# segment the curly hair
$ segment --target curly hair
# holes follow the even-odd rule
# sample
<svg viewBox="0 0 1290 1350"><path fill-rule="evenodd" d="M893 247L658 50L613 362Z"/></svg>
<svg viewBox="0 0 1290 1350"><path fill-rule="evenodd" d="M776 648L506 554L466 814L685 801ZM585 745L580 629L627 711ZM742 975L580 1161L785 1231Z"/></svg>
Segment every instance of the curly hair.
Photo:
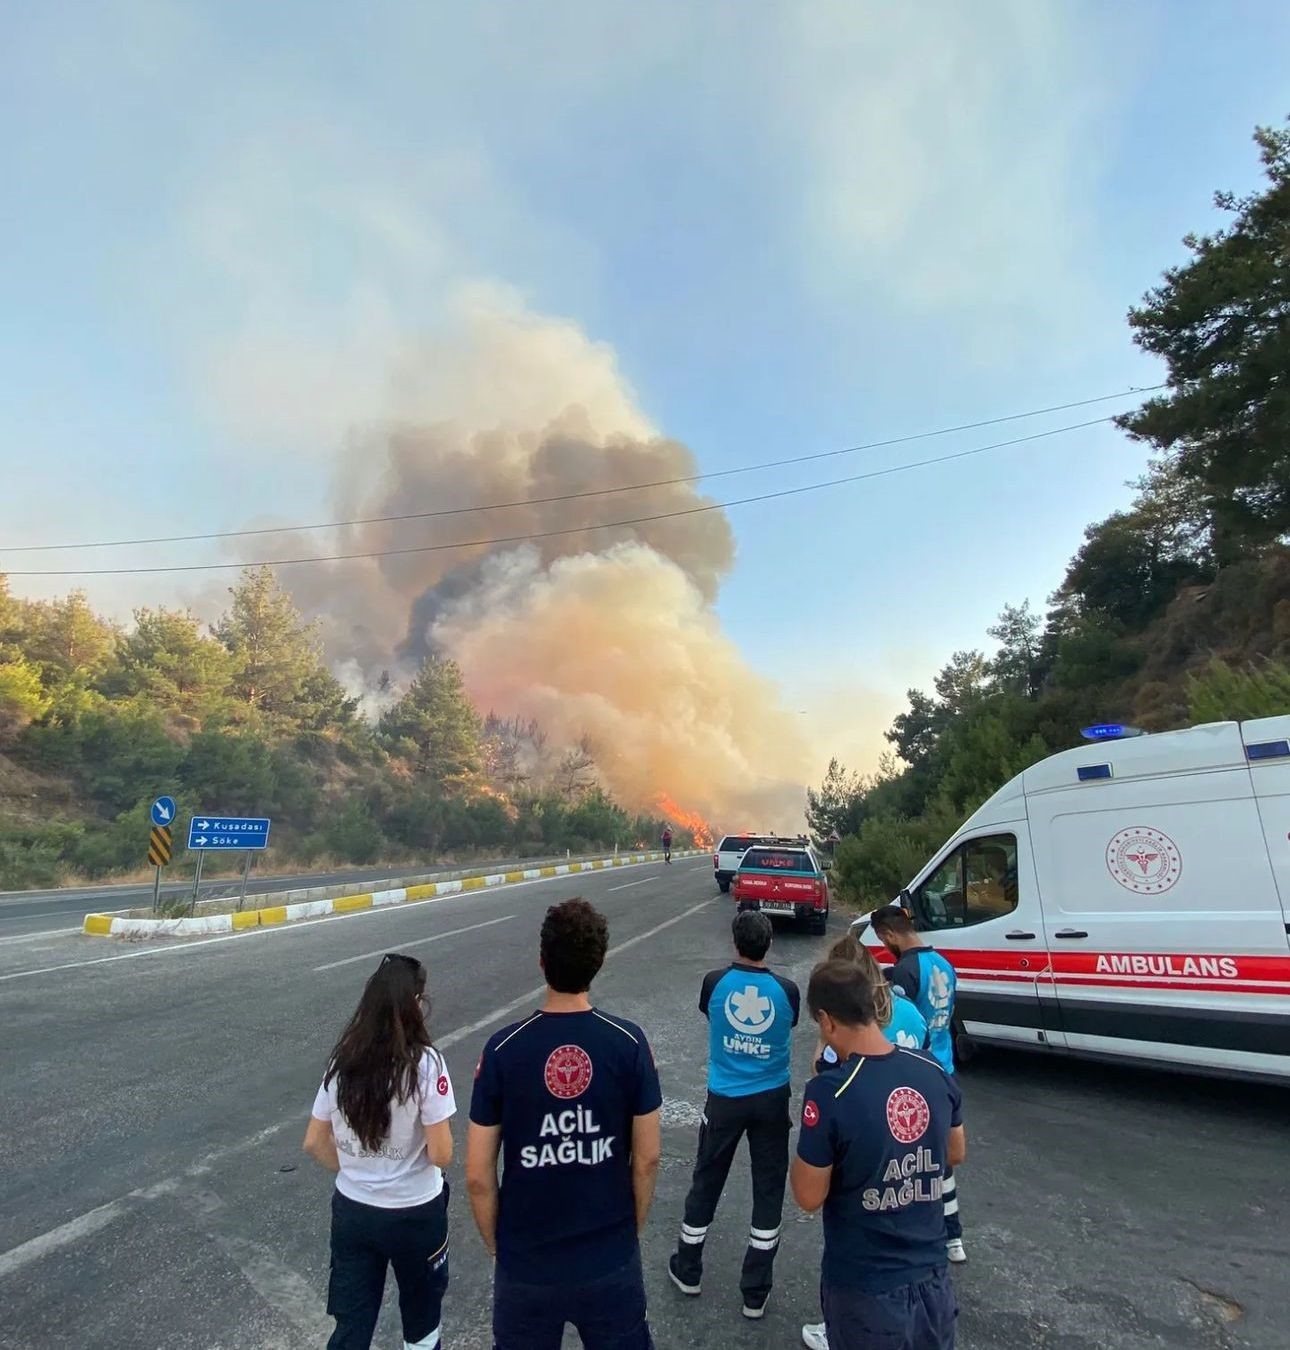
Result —
<svg viewBox="0 0 1290 1350"><path fill-rule="evenodd" d="M604 962L608 944L608 927L606 919L589 903L579 896L548 908L541 930L541 961L548 985L558 993L575 994L587 991Z"/></svg>

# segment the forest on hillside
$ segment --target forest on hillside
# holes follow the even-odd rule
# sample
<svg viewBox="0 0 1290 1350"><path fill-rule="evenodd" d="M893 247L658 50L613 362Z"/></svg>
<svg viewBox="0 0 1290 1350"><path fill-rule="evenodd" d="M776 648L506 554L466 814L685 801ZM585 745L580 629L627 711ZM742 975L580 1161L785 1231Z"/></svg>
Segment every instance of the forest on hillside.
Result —
<svg viewBox="0 0 1290 1350"><path fill-rule="evenodd" d="M1290 129L1260 128L1255 134L1267 180L1266 188L1243 198L1217 192L1214 203L1228 218L1222 229L1184 240L1189 255L1128 313L1133 340L1166 364L1166 387L1139 409L1116 420L1131 439L1150 448L1151 459L1130 506L1089 527L1045 613L1025 602L1006 605L987 634L993 649L955 652L935 678L932 693L914 689L886 736L892 748L876 773L863 776L834 761L822 786L808 793L808 820L818 841L835 841L836 888L845 900L865 905L887 901L899 891L969 814L1007 780L1042 757L1078 743L1079 727L1119 719L1153 732L1199 722L1290 713Z"/></svg>
<svg viewBox="0 0 1290 1350"><path fill-rule="evenodd" d="M431 657L400 697L389 697L379 717L367 718L323 663L319 642L269 568L248 570L231 590L228 610L209 630L188 611L139 609L128 631L95 615L81 592L51 602L17 599L0 575L0 890L48 886L76 877L95 879L141 870L146 860L149 801L166 791L180 801L174 838L183 839L193 809L273 817L272 858L278 864L364 863L508 854L523 857L654 844L663 821L626 811L600 788L592 746L553 747L537 724L480 715L467 698L456 664Z"/></svg>

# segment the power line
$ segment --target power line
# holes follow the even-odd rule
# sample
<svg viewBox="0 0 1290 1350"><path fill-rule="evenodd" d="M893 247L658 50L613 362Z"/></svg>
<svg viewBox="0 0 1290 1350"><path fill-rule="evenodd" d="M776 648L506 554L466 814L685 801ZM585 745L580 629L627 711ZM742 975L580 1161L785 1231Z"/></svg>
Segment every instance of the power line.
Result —
<svg viewBox="0 0 1290 1350"><path fill-rule="evenodd" d="M651 515L566 528L504 536L380 550L253 561L95 569L31 570L6 572L10 577L41 577L146 575L234 570L265 566L273 567L381 558L527 542L649 523L724 510L734 507L790 497L981 455L989 451L1030 442L1114 421L1113 417L1103 417L940 456L829 480L722 502L716 502Z"/></svg>
<svg viewBox="0 0 1290 1350"><path fill-rule="evenodd" d="M273 526L215 532L64 543L0 546L0 553L14 554L209 541L448 517L529 506L550 504L678 485L835 458L878 448L885 448L1098 404L1164 388L1160 385L1137 388L1034 410L826 451L811 453L727 469L594 490L464 507L295 525Z"/></svg>

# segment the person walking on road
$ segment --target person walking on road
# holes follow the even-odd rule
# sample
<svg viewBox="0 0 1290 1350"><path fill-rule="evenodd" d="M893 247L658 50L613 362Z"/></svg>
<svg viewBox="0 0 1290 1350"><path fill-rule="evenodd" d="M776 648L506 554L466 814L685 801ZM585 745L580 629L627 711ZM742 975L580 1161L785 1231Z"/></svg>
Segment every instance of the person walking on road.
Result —
<svg viewBox="0 0 1290 1350"><path fill-rule="evenodd" d="M691 1186L687 1197L678 1245L668 1264L673 1284L688 1297L700 1295L704 1244L741 1138L747 1135L753 1183L752 1218L740 1282L745 1318L761 1319L772 1287L773 1266L779 1242L789 1157L790 1035L800 1016L800 991L792 981L768 968L765 959L773 938L771 921L759 911L737 913L731 926L737 960L726 968L709 972L703 980L698 1008L709 1021L708 1091Z"/></svg>
<svg viewBox="0 0 1290 1350"><path fill-rule="evenodd" d="M583 899L573 899L548 909L541 931L541 963L548 987L542 1009L496 1033L486 1044L476 1071L465 1173L473 1212L487 1251L495 1257L493 1316L494 1350L560 1350L565 1324L574 1325L586 1350L652 1350L638 1238L651 1205L660 1159L660 1086L650 1047L639 1026L593 1007L588 994L607 952L608 930L605 918ZM500 1188L497 1171L499 1154L504 1164Z"/></svg>
<svg viewBox="0 0 1290 1350"><path fill-rule="evenodd" d="M791 1186L797 1202L808 1213L823 1209L824 1247L821 1288L827 1340L816 1339L817 1327L803 1327L803 1342L813 1350L823 1344L830 1350L954 1350L957 1307L945 1251L942 1186L949 1167L964 1160L966 1144L958 1085L931 1056L890 1045L878 1024L875 988L854 962L826 961L812 972L807 995L808 1010L840 1061L806 1085Z"/></svg>
<svg viewBox="0 0 1290 1350"><path fill-rule="evenodd" d="M442 1173L454 1154L449 1121L455 1113L455 1098L446 1065L432 1044L427 1026L426 969L415 957L387 954L367 982L357 1008L333 1050L313 1107L304 1142L305 1152L338 1177L332 1199L331 1258L327 1311L337 1322L327 1350L369 1350L379 1314L388 1267L392 1265L397 1283L405 1350L437 1350L441 1343L441 1305L448 1282L447 1184Z"/></svg>
<svg viewBox="0 0 1290 1350"><path fill-rule="evenodd" d="M956 989L956 976L953 966L946 958L924 943L907 913L897 905L887 905L871 914L872 929L896 959L885 974L891 983L904 991L922 1014L928 1025L930 1051L949 1075L955 1074L953 1020ZM956 1179L951 1168L944 1185L947 1249L949 1261L958 1264L966 1261Z"/></svg>
<svg viewBox="0 0 1290 1350"><path fill-rule="evenodd" d="M673 839L673 834L670 825L665 825L661 838L665 862L670 864L672 860L671 856Z"/></svg>

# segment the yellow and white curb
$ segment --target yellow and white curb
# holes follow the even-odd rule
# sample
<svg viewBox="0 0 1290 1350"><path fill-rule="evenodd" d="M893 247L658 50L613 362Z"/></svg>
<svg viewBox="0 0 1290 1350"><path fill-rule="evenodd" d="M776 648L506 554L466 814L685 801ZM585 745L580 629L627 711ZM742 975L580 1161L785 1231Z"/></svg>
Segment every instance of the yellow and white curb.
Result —
<svg viewBox="0 0 1290 1350"><path fill-rule="evenodd" d="M663 858L661 853L626 855L469 877L325 899L272 906L231 913L166 919L129 918L111 914L88 914L84 920L83 931L86 935L136 938L205 936L396 905L440 898L518 882L539 880L650 862ZM673 853L678 858L699 855L697 851Z"/></svg>

